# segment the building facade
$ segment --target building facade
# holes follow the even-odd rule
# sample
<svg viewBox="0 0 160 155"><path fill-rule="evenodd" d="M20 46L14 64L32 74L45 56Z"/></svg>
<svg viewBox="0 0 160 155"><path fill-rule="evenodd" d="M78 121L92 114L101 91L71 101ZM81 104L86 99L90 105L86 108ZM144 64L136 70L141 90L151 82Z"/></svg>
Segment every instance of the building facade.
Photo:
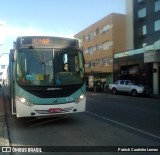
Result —
<svg viewBox="0 0 160 155"><path fill-rule="evenodd" d="M155 0L151 1L145 0L129 0L131 1L126 0L126 25L127 51L123 52L119 52L119 53L114 55L114 80L121 79L131 79L143 84L148 85L153 89L153 94L160 94L160 0ZM130 25L129 21L131 21ZM128 9L131 8L133 9Z"/></svg>
<svg viewBox="0 0 160 155"><path fill-rule="evenodd" d="M133 0L133 4L134 12L133 10L134 32L134 48L136 49L141 48L145 46L151 45L153 44L160 39L160 0L151 0L153 1L147 0Z"/></svg>
<svg viewBox="0 0 160 155"><path fill-rule="evenodd" d="M86 76L86 80L88 87L93 87L94 83L100 81L100 82L108 84L113 82L113 54L117 53L117 52L121 51L121 52L126 50L125 25L125 15L113 13L109 15L98 21L75 35L74 37L78 38L82 40L83 50L86 64L85 67Z"/></svg>

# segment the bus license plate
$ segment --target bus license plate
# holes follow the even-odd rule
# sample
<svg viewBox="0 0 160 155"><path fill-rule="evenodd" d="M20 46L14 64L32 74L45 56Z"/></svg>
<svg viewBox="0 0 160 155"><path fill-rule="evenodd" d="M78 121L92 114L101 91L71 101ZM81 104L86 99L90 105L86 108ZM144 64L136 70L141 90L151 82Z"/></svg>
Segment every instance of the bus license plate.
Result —
<svg viewBox="0 0 160 155"><path fill-rule="evenodd" d="M52 108L48 110L50 111L48 112L53 113L57 113L61 112L61 108Z"/></svg>

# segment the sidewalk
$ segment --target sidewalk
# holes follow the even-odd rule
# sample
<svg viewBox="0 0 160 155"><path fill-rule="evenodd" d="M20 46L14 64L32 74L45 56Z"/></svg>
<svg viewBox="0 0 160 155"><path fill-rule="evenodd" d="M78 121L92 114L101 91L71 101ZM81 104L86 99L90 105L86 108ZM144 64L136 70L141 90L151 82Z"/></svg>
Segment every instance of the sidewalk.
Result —
<svg viewBox="0 0 160 155"><path fill-rule="evenodd" d="M9 146L9 142L7 128L5 114L4 102L3 95L3 90L1 86L0 88L0 146Z"/></svg>

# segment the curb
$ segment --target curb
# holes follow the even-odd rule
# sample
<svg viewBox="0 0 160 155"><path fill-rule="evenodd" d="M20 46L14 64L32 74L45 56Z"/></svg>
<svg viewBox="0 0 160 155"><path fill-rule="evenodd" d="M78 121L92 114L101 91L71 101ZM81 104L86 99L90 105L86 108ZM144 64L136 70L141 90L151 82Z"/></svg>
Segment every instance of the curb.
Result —
<svg viewBox="0 0 160 155"><path fill-rule="evenodd" d="M6 118L5 109L4 100L3 89L1 86L0 91L0 104L1 112L0 127L0 146L10 146L8 132Z"/></svg>

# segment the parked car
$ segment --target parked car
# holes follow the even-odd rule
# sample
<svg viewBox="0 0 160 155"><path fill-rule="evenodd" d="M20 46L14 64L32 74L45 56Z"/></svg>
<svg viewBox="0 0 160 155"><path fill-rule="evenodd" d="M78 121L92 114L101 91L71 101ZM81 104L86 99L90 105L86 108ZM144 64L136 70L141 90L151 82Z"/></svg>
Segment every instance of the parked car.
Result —
<svg viewBox="0 0 160 155"><path fill-rule="evenodd" d="M151 89L150 87L136 84L134 81L128 80L119 80L117 81L113 84L109 84L109 89L113 94L117 94L118 92L122 92L129 93L133 96L137 96L139 94L143 95L141 94L148 95L148 97L151 93Z"/></svg>

